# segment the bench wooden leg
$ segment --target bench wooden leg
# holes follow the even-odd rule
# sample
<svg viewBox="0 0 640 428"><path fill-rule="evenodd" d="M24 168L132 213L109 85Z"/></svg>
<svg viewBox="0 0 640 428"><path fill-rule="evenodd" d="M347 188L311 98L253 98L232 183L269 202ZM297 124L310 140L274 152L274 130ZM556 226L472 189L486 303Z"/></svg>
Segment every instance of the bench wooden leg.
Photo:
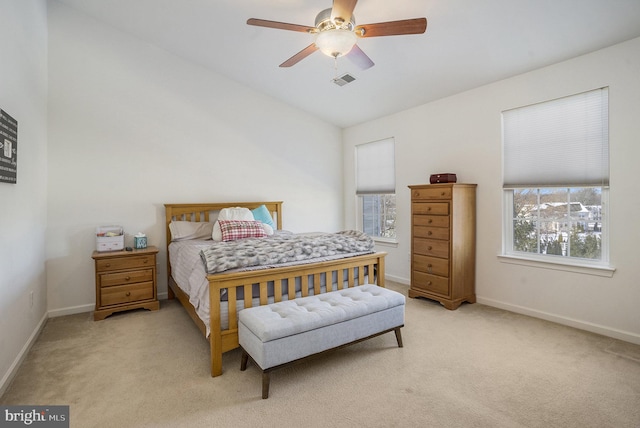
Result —
<svg viewBox="0 0 640 428"><path fill-rule="evenodd" d="M402 348L403 346L402 337L400 327L394 329L398 345L398 347Z"/></svg>
<svg viewBox="0 0 640 428"><path fill-rule="evenodd" d="M241 364L241 371L245 371L247 366L248 358L249 356L247 352L243 349L242 351Z"/></svg>
<svg viewBox="0 0 640 428"><path fill-rule="evenodd" d="M262 399L267 399L269 394L270 375L269 372L264 372L263 370L262 379Z"/></svg>

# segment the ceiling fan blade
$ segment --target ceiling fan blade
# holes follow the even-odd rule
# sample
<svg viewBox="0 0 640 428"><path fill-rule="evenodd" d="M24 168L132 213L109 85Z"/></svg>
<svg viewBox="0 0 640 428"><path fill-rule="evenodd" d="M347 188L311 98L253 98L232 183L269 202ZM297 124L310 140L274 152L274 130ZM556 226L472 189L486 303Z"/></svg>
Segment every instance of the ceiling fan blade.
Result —
<svg viewBox="0 0 640 428"><path fill-rule="evenodd" d="M345 56L360 68L365 70L373 66L374 62L356 45L354 45L350 52Z"/></svg>
<svg viewBox="0 0 640 428"><path fill-rule="evenodd" d="M349 22L352 16L357 0L333 0L333 3L331 15L331 19L335 21L336 18L341 18L345 22Z"/></svg>
<svg viewBox="0 0 640 428"><path fill-rule="evenodd" d="M396 35L417 34L421 34L426 31L427 23L426 18L416 18L404 20L384 22L380 23L360 25L356 27L355 32L359 37L372 37Z"/></svg>
<svg viewBox="0 0 640 428"><path fill-rule="evenodd" d="M316 51L319 48L313 43L302 50L281 64L279 67L290 67L296 64L300 61Z"/></svg>
<svg viewBox="0 0 640 428"><path fill-rule="evenodd" d="M315 27L311 27L302 25L285 23L281 22L265 20L261 19L251 18L247 20L247 24L250 25L265 27L279 29L292 31L303 32L307 32L316 31Z"/></svg>

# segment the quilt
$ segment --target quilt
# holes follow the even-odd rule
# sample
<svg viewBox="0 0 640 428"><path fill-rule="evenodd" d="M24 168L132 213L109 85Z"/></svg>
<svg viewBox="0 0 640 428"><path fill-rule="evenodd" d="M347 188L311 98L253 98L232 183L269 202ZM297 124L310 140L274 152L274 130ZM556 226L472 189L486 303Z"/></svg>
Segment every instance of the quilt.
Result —
<svg viewBox="0 0 640 428"><path fill-rule="evenodd" d="M225 242L218 242L202 250L200 254L208 274L219 273L227 270L257 266L267 266L295 262L301 262L329 256L343 255L347 257L353 253L364 254L373 252L375 244L372 238L363 232L352 230L348 230L335 233L325 233L305 235L289 234L277 234L263 238L248 238Z"/></svg>

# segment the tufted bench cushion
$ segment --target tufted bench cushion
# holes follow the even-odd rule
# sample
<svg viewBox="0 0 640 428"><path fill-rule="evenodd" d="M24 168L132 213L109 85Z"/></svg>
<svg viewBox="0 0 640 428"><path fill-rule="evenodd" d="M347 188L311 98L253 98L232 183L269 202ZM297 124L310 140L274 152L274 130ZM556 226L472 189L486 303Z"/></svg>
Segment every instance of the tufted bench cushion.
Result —
<svg viewBox="0 0 640 428"><path fill-rule="evenodd" d="M238 331L239 343L243 350L242 370L246 367L246 360L249 355L265 373L272 369L293 361L390 331L395 330L399 346L402 346L400 329L404 324L404 311L405 297L400 293L370 284L350 288L242 310L238 315ZM266 392L263 376L263 399L268 397L268 376L266 380Z"/></svg>

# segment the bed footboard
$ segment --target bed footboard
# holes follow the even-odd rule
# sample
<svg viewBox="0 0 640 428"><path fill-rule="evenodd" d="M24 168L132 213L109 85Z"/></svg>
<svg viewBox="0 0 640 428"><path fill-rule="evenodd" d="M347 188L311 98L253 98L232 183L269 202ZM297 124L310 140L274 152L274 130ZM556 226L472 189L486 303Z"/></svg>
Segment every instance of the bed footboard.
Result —
<svg viewBox="0 0 640 428"><path fill-rule="evenodd" d="M317 294L369 283L384 287L384 260L386 253L379 252L336 260L302 265L243 272L209 275L210 329L211 375L215 377L222 374L222 354L238 347L238 307L247 308L254 306L253 285L259 284L259 306L288 299L288 296L296 296L296 281L300 284L297 296L305 297L310 294ZM221 290L225 290L228 302L228 328L223 330L221 322ZM272 296L268 291L270 281L274 284ZM335 272L339 282L334 283L330 280ZM327 279L325 288L320 282L323 275ZM239 293L240 288L243 292Z"/></svg>

